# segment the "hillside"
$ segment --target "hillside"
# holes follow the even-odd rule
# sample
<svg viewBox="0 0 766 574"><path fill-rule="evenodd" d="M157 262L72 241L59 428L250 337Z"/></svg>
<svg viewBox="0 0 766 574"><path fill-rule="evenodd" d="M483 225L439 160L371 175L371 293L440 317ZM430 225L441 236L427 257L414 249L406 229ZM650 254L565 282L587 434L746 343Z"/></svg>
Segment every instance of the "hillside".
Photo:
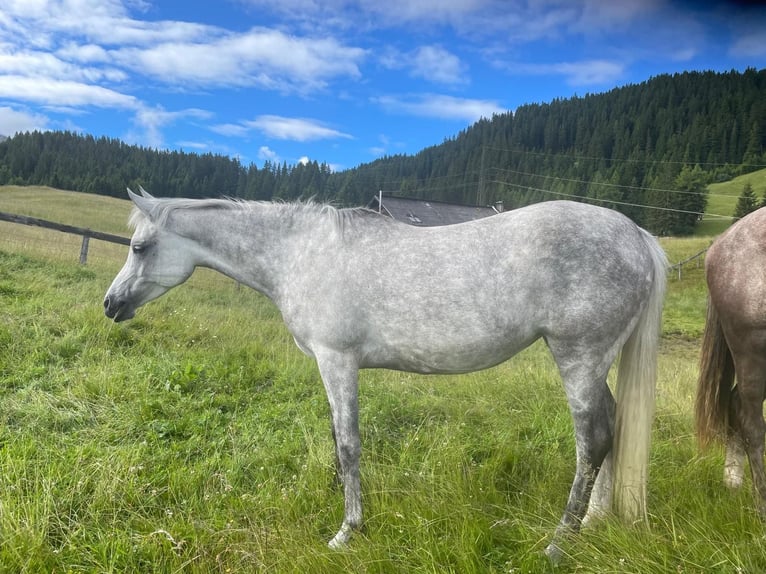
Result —
<svg viewBox="0 0 766 574"><path fill-rule="evenodd" d="M57 189L43 186L0 186L0 211L43 219L63 224L126 236L131 234L126 222L132 206L125 193L125 199L120 199Z"/></svg>
<svg viewBox="0 0 766 574"><path fill-rule="evenodd" d="M314 197L344 205L363 205L380 190L407 195L466 204L485 204L502 199L509 208L561 197L589 201L615 208L662 236L692 234L707 201L706 185L727 180L766 167L766 70L749 69L742 73L692 72L654 77L640 84L616 88L608 92L521 106L516 111L480 121L451 138L412 156L392 156L334 174L326 164L243 166L236 159L209 154L201 155L128 146L117 140L60 132L18 134L0 143L0 184L43 185L123 198L125 186L142 185L157 195L196 197L226 195L251 199L290 199Z"/></svg>
<svg viewBox="0 0 766 574"><path fill-rule="evenodd" d="M713 236L719 234L731 224L730 218L734 213L738 198L741 194L746 183L750 183L756 195L760 199L766 196L766 168L757 171L742 175L725 182L715 183L708 185L708 200L706 214L695 230L695 234Z"/></svg>

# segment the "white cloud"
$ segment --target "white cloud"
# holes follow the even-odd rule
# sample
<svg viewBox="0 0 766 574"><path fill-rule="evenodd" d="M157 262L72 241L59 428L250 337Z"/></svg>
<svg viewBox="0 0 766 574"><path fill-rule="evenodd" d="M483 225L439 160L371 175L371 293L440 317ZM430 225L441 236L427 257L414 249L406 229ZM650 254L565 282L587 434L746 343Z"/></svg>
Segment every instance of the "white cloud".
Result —
<svg viewBox="0 0 766 574"><path fill-rule="evenodd" d="M369 150L370 154L376 157L379 157L385 155L387 151L385 147L379 146L374 146L369 148Z"/></svg>
<svg viewBox="0 0 766 574"><path fill-rule="evenodd" d="M392 49L387 50L380 56L379 61L384 67L394 70L409 70L410 76L422 78L428 81L445 85L467 84L468 80L467 66L454 54L438 45L431 45L427 46L421 46L410 52L405 53Z"/></svg>
<svg viewBox="0 0 766 574"><path fill-rule="evenodd" d="M227 123L225 124L221 124L210 126L211 131L227 137L245 137L250 131L246 125Z"/></svg>
<svg viewBox="0 0 766 574"><path fill-rule="evenodd" d="M423 117L427 117L463 121L472 123L482 118L490 118L495 114L500 114L508 111L495 101L463 98L434 94L426 94L413 97L384 96L373 98L372 102L391 112Z"/></svg>
<svg viewBox="0 0 766 574"><path fill-rule="evenodd" d="M137 20L130 17L126 3L119 0L3 0L0 17L0 70L26 76L25 71L34 70L35 74L54 78L95 82L126 82L129 72L151 77L156 81L177 88L181 85L197 87L252 86L273 90L307 93L324 88L330 80L341 77L359 78L361 74L359 66L366 57L366 50L343 43L328 35L310 36L291 35L276 29L255 28L242 32L235 32L210 25L168 20L162 21Z"/></svg>
<svg viewBox="0 0 766 574"><path fill-rule="evenodd" d="M230 123L214 125L209 128L216 133L229 137L246 137L253 131L257 131L269 138L302 142L330 139L354 139L351 135L329 127L317 120L305 118L292 118L274 115L261 115L252 120L245 120L236 124Z"/></svg>
<svg viewBox="0 0 766 574"><path fill-rule="evenodd" d="M276 2L270 0L244 0L250 5L258 9L299 21L311 20L314 25L333 25L337 27L349 27L353 25L351 19L358 25L363 24L365 28L398 25L406 23L414 23L422 26L431 23L459 23L468 16L480 11L504 6L510 0L419 0L415 3L411 0L390 0L383 2L375 0L283 0Z"/></svg>
<svg viewBox="0 0 766 574"><path fill-rule="evenodd" d="M140 133L136 133L130 134L130 139L151 147L159 148L164 146L164 141L161 129L182 119L188 118L201 119L209 119L212 115L207 111L193 108L176 111L168 111L160 107L142 107L136 111L134 122L140 129Z"/></svg>
<svg viewBox="0 0 766 574"><path fill-rule="evenodd" d="M91 44L79 44L72 42L68 42L56 52L59 57L69 60L73 60L77 62L94 63L102 63L110 61L109 52L99 45Z"/></svg>
<svg viewBox="0 0 766 574"><path fill-rule="evenodd" d="M336 139L340 138L353 139L351 135L328 127L316 120L303 118L291 118L274 115L262 115L253 120L241 123L250 129L254 129L273 139L287 140L303 142L327 139Z"/></svg>
<svg viewBox="0 0 766 574"><path fill-rule="evenodd" d="M306 165L310 162L310 160L308 156L303 156L298 159L298 163L305 166Z"/></svg>
<svg viewBox="0 0 766 574"><path fill-rule="evenodd" d="M140 105L136 98L101 86L66 80L59 80L46 77L35 77L10 74L0 76L0 97L14 100L54 106L93 106L107 108L137 109Z"/></svg>
<svg viewBox="0 0 766 574"><path fill-rule="evenodd" d="M439 46L423 46L416 51L413 57L414 68L413 73L426 79L445 84L457 84L466 82L466 67L462 63L459 58L448 51Z"/></svg>
<svg viewBox="0 0 766 574"><path fill-rule="evenodd" d="M618 81L624 71L624 65L621 63L602 60L587 60L589 61L558 63L550 66L550 71L566 76L568 84L576 86L606 84L612 84Z"/></svg>
<svg viewBox="0 0 766 574"><path fill-rule="evenodd" d="M761 57L766 55L766 29L761 28L759 29L741 33L730 49L731 54L738 57L749 58Z"/></svg>
<svg viewBox="0 0 766 574"><path fill-rule="evenodd" d="M85 67L68 62L51 53L40 51L31 51L4 46L0 48L0 74L42 77L46 78L72 81L95 82L102 80L120 81L126 78L125 73L112 68Z"/></svg>
<svg viewBox="0 0 766 574"><path fill-rule="evenodd" d="M110 46L129 44L134 45L149 45L163 41L167 42L196 40L210 35L216 28L207 25L178 21L143 21L130 18L128 6L142 8L141 2L124 2L120 0L5 0L3 6L0 27L10 30L28 46L51 48L62 37L69 35L79 39L86 38L92 43Z"/></svg>
<svg viewBox="0 0 766 574"><path fill-rule="evenodd" d="M184 140L176 142L176 143L180 148L185 149L189 149L204 150L209 149L210 145L207 143L194 141Z"/></svg>
<svg viewBox="0 0 766 574"><path fill-rule="evenodd" d="M149 47L131 47L115 50L109 53L121 66L151 76L164 83L176 84L180 82L200 86L254 86L267 89L305 93L324 88L328 80L339 77L358 78L361 74L359 65L367 53L363 49L345 45L331 38L306 38L290 36L279 31L259 28L240 34L230 34L197 42L161 42Z"/></svg>
<svg viewBox="0 0 766 574"><path fill-rule="evenodd" d="M4 106L0 108L0 135L11 136L18 132L35 131L35 130L42 131L48 128L49 120L45 116L16 110L10 107Z"/></svg>
<svg viewBox="0 0 766 574"><path fill-rule="evenodd" d="M603 0L584 0L581 4L579 17L574 27L587 34L594 30L598 31L624 25L661 10L666 3L666 0L622 0L611 2L607 2Z"/></svg>
<svg viewBox="0 0 766 574"><path fill-rule="evenodd" d="M258 151L258 158L265 161L269 161L273 163L278 163L280 160L280 158L276 152L272 150L267 146L261 146Z"/></svg>
<svg viewBox="0 0 766 574"><path fill-rule="evenodd" d="M609 85L618 82L625 70L625 65L620 62L596 59L573 62L564 62L533 64L523 63L502 63L497 65L513 74L524 75L557 75L564 76L567 83L573 86Z"/></svg>

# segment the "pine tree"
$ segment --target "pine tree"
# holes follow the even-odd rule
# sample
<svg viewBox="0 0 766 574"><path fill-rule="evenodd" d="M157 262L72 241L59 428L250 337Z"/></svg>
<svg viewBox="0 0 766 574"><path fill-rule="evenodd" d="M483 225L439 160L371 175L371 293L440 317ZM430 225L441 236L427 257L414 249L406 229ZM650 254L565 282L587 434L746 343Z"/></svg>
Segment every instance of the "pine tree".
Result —
<svg viewBox="0 0 766 574"><path fill-rule="evenodd" d="M746 182L742 192L738 199L734 214L734 219L739 219L758 209L758 204L757 199L750 182Z"/></svg>

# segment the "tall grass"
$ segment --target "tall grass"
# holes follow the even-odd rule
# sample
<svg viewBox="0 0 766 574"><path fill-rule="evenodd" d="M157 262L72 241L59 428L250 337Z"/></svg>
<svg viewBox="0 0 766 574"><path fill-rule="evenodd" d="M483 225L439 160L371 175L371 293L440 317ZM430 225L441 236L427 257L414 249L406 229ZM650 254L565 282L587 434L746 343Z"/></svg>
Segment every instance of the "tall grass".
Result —
<svg viewBox="0 0 766 574"><path fill-rule="evenodd" d="M731 493L722 486L722 453L699 454L694 443L691 418L699 338L704 318L704 289L698 269L669 282L649 486L650 528L631 528L609 519L568 542L564 563L554 570L541 554L564 506L574 471L574 445L571 421L557 371L544 345L538 343L498 368L462 376L423 376L387 371L363 371L361 378L362 469L366 527L346 552L331 552L325 545L342 520L342 495L335 485L328 409L316 366L296 349L274 306L262 297L211 274L183 286L141 309L134 320L116 325L104 319L100 301L122 258L84 267L46 255L47 241L21 255L0 247L0 572L37 572L760 572L766 568L765 538L748 490ZM665 240L672 261L698 251L700 240Z"/></svg>

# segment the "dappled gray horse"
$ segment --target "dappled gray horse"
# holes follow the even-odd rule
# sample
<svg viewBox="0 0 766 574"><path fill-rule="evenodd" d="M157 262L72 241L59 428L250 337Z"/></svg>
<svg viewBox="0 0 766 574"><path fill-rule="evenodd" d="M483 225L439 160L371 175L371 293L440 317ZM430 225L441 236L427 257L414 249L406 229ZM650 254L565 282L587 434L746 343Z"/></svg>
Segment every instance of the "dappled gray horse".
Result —
<svg viewBox="0 0 766 574"><path fill-rule="evenodd" d="M277 305L299 348L317 362L330 404L339 475L344 487L345 507L343 523L329 546L343 547L362 523L358 389L358 371L362 368L385 368L422 373L465 373L498 365L542 337L547 343L561 374L575 426L577 467L565 511L547 553L556 558L560 536L578 530L591 501L591 515L613 506L628 522L645 518L648 455L656 376L656 361L665 279L665 255L653 237L616 211L579 203L548 202L467 223L435 228L415 228L364 209L337 209L322 205L154 198L142 190L141 196L127 191L136 206L130 220L135 228L127 261L109 288L104 301L106 315L118 322L133 317L137 308L185 281L197 266L210 267L265 294ZM621 350L616 405L606 381L608 371Z"/></svg>
<svg viewBox="0 0 766 574"><path fill-rule="evenodd" d="M766 396L766 283L763 278L766 267L766 208L762 208L737 221L710 246L705 259L706 278L709 290L708 308L701 352L700 372L696 400L696 422L698 439L703 446L718 438L726 443L725 483L731 487L740 487L743 481L745 453L749 460L753 486L761 515L766 519L766 472L764 468L764 434L766 430L763 414L763 403Z"/></svg>

